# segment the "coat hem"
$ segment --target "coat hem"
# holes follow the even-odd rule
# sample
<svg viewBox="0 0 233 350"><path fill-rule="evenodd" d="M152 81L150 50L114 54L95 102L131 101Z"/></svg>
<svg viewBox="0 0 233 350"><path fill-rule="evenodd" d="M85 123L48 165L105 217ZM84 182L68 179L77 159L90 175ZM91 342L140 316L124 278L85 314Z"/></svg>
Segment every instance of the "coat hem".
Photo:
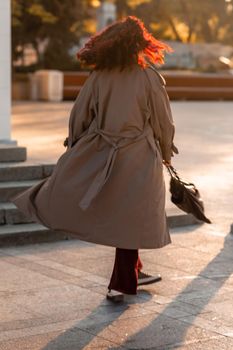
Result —
<svg viewBox="0 0 233 350"><path fill-rule="evenodd" d="M97 240L91 239L83 238L78 234L74 232L69 231L65 231L61 229L58 229L50 228L54 231L60 232L72 235L73 238L89 243L100 245L107 246L115 248L126 249L159 249L164 247L172 243L171 239L169 239L165 242L161 244L149 245L124 245L111 243L105 242L101 242Z"/></svg>

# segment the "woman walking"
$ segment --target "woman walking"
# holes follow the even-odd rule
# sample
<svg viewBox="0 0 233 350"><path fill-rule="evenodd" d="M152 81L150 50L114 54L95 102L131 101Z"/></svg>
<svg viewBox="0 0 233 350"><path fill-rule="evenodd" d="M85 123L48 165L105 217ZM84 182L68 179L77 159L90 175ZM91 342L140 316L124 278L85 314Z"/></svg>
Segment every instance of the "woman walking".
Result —
<svg viewBox="0 0 233 350"><path fill-rule="evenodd" d="M163 174L163 163L170 164L171 156L178 151L173 143L174 126L164 80L154 69L152 65L163 62L163 52L171 49L151 36L138 18L130 16L112 24L91 38L78 53L78 58L93 69L82 88L74 104L69 121L68 136L63 144L68 147L58 160L52 175L12 199L24 214L54 230L69 232L86 241L116 247L115 263L108 289L107 297L113 300L119 300L124 294L136 294L138 285L152 283L158 280L158 277L144 274L138 252L139 248L150 249L161 248L171 242L165 215L165 190Z"/></svg>

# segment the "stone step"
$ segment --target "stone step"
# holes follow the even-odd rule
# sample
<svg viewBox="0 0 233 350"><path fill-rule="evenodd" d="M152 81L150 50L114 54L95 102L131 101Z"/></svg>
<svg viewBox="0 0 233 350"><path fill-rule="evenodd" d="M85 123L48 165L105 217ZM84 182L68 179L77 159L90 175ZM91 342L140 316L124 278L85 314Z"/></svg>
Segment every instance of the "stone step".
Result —
<svg viewBox="0 0 233 350"><path fill-rule="evenodd" d="M0 202L6 202L10 201L10 198L29 188L35 184L39 182L39 180L31 180L29 181L12 181L0 182Z"/></svg>
<svg viewBox="0 0 233 350"><path fill-rule="evenodd" d="M4 162L0 163L0 182L11 181L32 180L37 179L41 179L45 177L50 176L54 168L55 164L37 164L26 161L26 162L22 163L16 162Z"/></svg>
<svg viewBox="0 0 233 350"><path fill-rule="evenodd" d="M29 223L33 222L32 220L24 216L24 214L20 212L18 208L12 203L8 202L2 202L4 203L0 203L0 225L10 224L14 224Z"/></svg>
<svg viewBox="0 0 233 350"><path fill-rule="evenodd" d="M16 145L0 144L0 162L22 162L26 160L27 156L27 152L26 147L21 147Z"/></svg>
<svg viewBox="0 0 233 350"><path fill-rule="evenodd" d="M34 223L9 224L15 220L10 217L10 213L8 219L10 223L6 224L0 225L0 247L35 243L55 241L67 239L75 238L75 235L63 232L53 231L49 229L42 225ZM178 210L174 209L175 210L167 210L169 227L171 228L190 225L199 224L200 222L191 215L188 215ZM5 205L9 205L8 209L5 210L12 210L12 205L5 203Z"/></svg>
<svg viewBox="0 0 233 350"><path fill-rule="evenodd" d="M167 211L167 218L168 224L170 228L181 227L192 225L195 225L200 224L202 223L191 214L187 214L178 209L174 207L175 208L169 209Z"/></svg>
<svg viewBox="0 0 233 350"><path fill-rule="evenodd" d="M0 226L0 247L13 246L17 245L41 243L44 242L49 242L67 239L71 239L73 237L63 232L53 231L49 229L42 225L35 223L26 223L28 224L8 225L4 225Z"/></svg>

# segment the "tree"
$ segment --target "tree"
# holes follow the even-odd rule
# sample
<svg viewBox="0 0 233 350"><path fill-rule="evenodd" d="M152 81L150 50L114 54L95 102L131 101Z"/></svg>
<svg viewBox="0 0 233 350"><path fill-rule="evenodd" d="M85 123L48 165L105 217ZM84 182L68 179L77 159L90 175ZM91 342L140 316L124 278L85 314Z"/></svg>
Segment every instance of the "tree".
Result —
<svg viewBox="0 0 233 350"><path fill-rule="evenodd" d="M12 23L13 41L12 48L13 58L24 57L24 49L27 44L31 44L37 53L38 67L42 66L46 68L65 68L69 66L71 60L68 52L71 47L79 42L79 38L83 33L83 21L89 16L88 11L90 4L90 0L68 0L64 1L60 0L12 0ZM40 46L43 41L47 43L45 53L41 54Z"/></svg>
<svg viewBox="0 0 233 350"><path fill-rule="evenodd" d="M39 53L38 46L40 41L44 39L43 30L44 25L53 24L57 21L57 17L50 12L46 11L42 4L37 1L23 0L12 0L12 25L13 23L12 32L12 48L13 58L24 57L24 52L26 44L31 44L34 48L38 54L38 61L39 59Z"/></svg>
<svg viewBox="0 0 233 350"><path fill-rule="evenodd" d="M73 62L69 54L70 49L79 43L79 40L83 35L92 34L93 27L89 28L95 18L95 12L94 7L104 0L12 0L12 19L13 31L12 48L13 58L24 57L24 49L26 45L31 44L35 50L38 62L37 67L68 69L72 67ZM233 0L137 0L110 0L116 3L118 19L122 18L127 15L135 15L143 20L147 28L158 38L164 40L174 40L182 42L219 42L227 44L232 44L233 40ZM44 53L40 48L42 43L44 43Z"/></svg>
<svg viewBox="0 0 233 350"><path fill-rule="evenodd" d="M169 39L184 42L194 42L198 41L211 42L219 42L231 44L233 40L233 1L229 0L207 0L203 1L199 0L115 0L118 11L118 17L120 18L126 14L132 14L137 16L143 20L148 28L150 28L154 34L162 39Z"/></svg>

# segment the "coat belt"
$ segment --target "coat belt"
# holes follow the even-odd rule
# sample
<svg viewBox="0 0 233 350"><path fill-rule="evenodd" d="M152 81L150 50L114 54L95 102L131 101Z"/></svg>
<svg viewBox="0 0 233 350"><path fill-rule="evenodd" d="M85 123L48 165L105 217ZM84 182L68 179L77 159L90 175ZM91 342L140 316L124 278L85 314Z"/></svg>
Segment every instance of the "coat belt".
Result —
<svg viewBox="0 0 233 350"><path fill-rule="evenodd" d="M79 203L79 206L84 210L88 208L93 200L101 190L102 188L109 178L118 152L122 148L128 146L128 145L146 138L151 148L156 155L156 151L155 140L154 141L153 131L151 127L147 121L142 131L134 135L128 135L114 133L98 128L98 126L91 130L88 134L93 135L93 133L100 136L109 144L110 148L106 162L104 168L99 171L91 184L88 189ZM117 141L114 140L117 139Z"/></svg>

